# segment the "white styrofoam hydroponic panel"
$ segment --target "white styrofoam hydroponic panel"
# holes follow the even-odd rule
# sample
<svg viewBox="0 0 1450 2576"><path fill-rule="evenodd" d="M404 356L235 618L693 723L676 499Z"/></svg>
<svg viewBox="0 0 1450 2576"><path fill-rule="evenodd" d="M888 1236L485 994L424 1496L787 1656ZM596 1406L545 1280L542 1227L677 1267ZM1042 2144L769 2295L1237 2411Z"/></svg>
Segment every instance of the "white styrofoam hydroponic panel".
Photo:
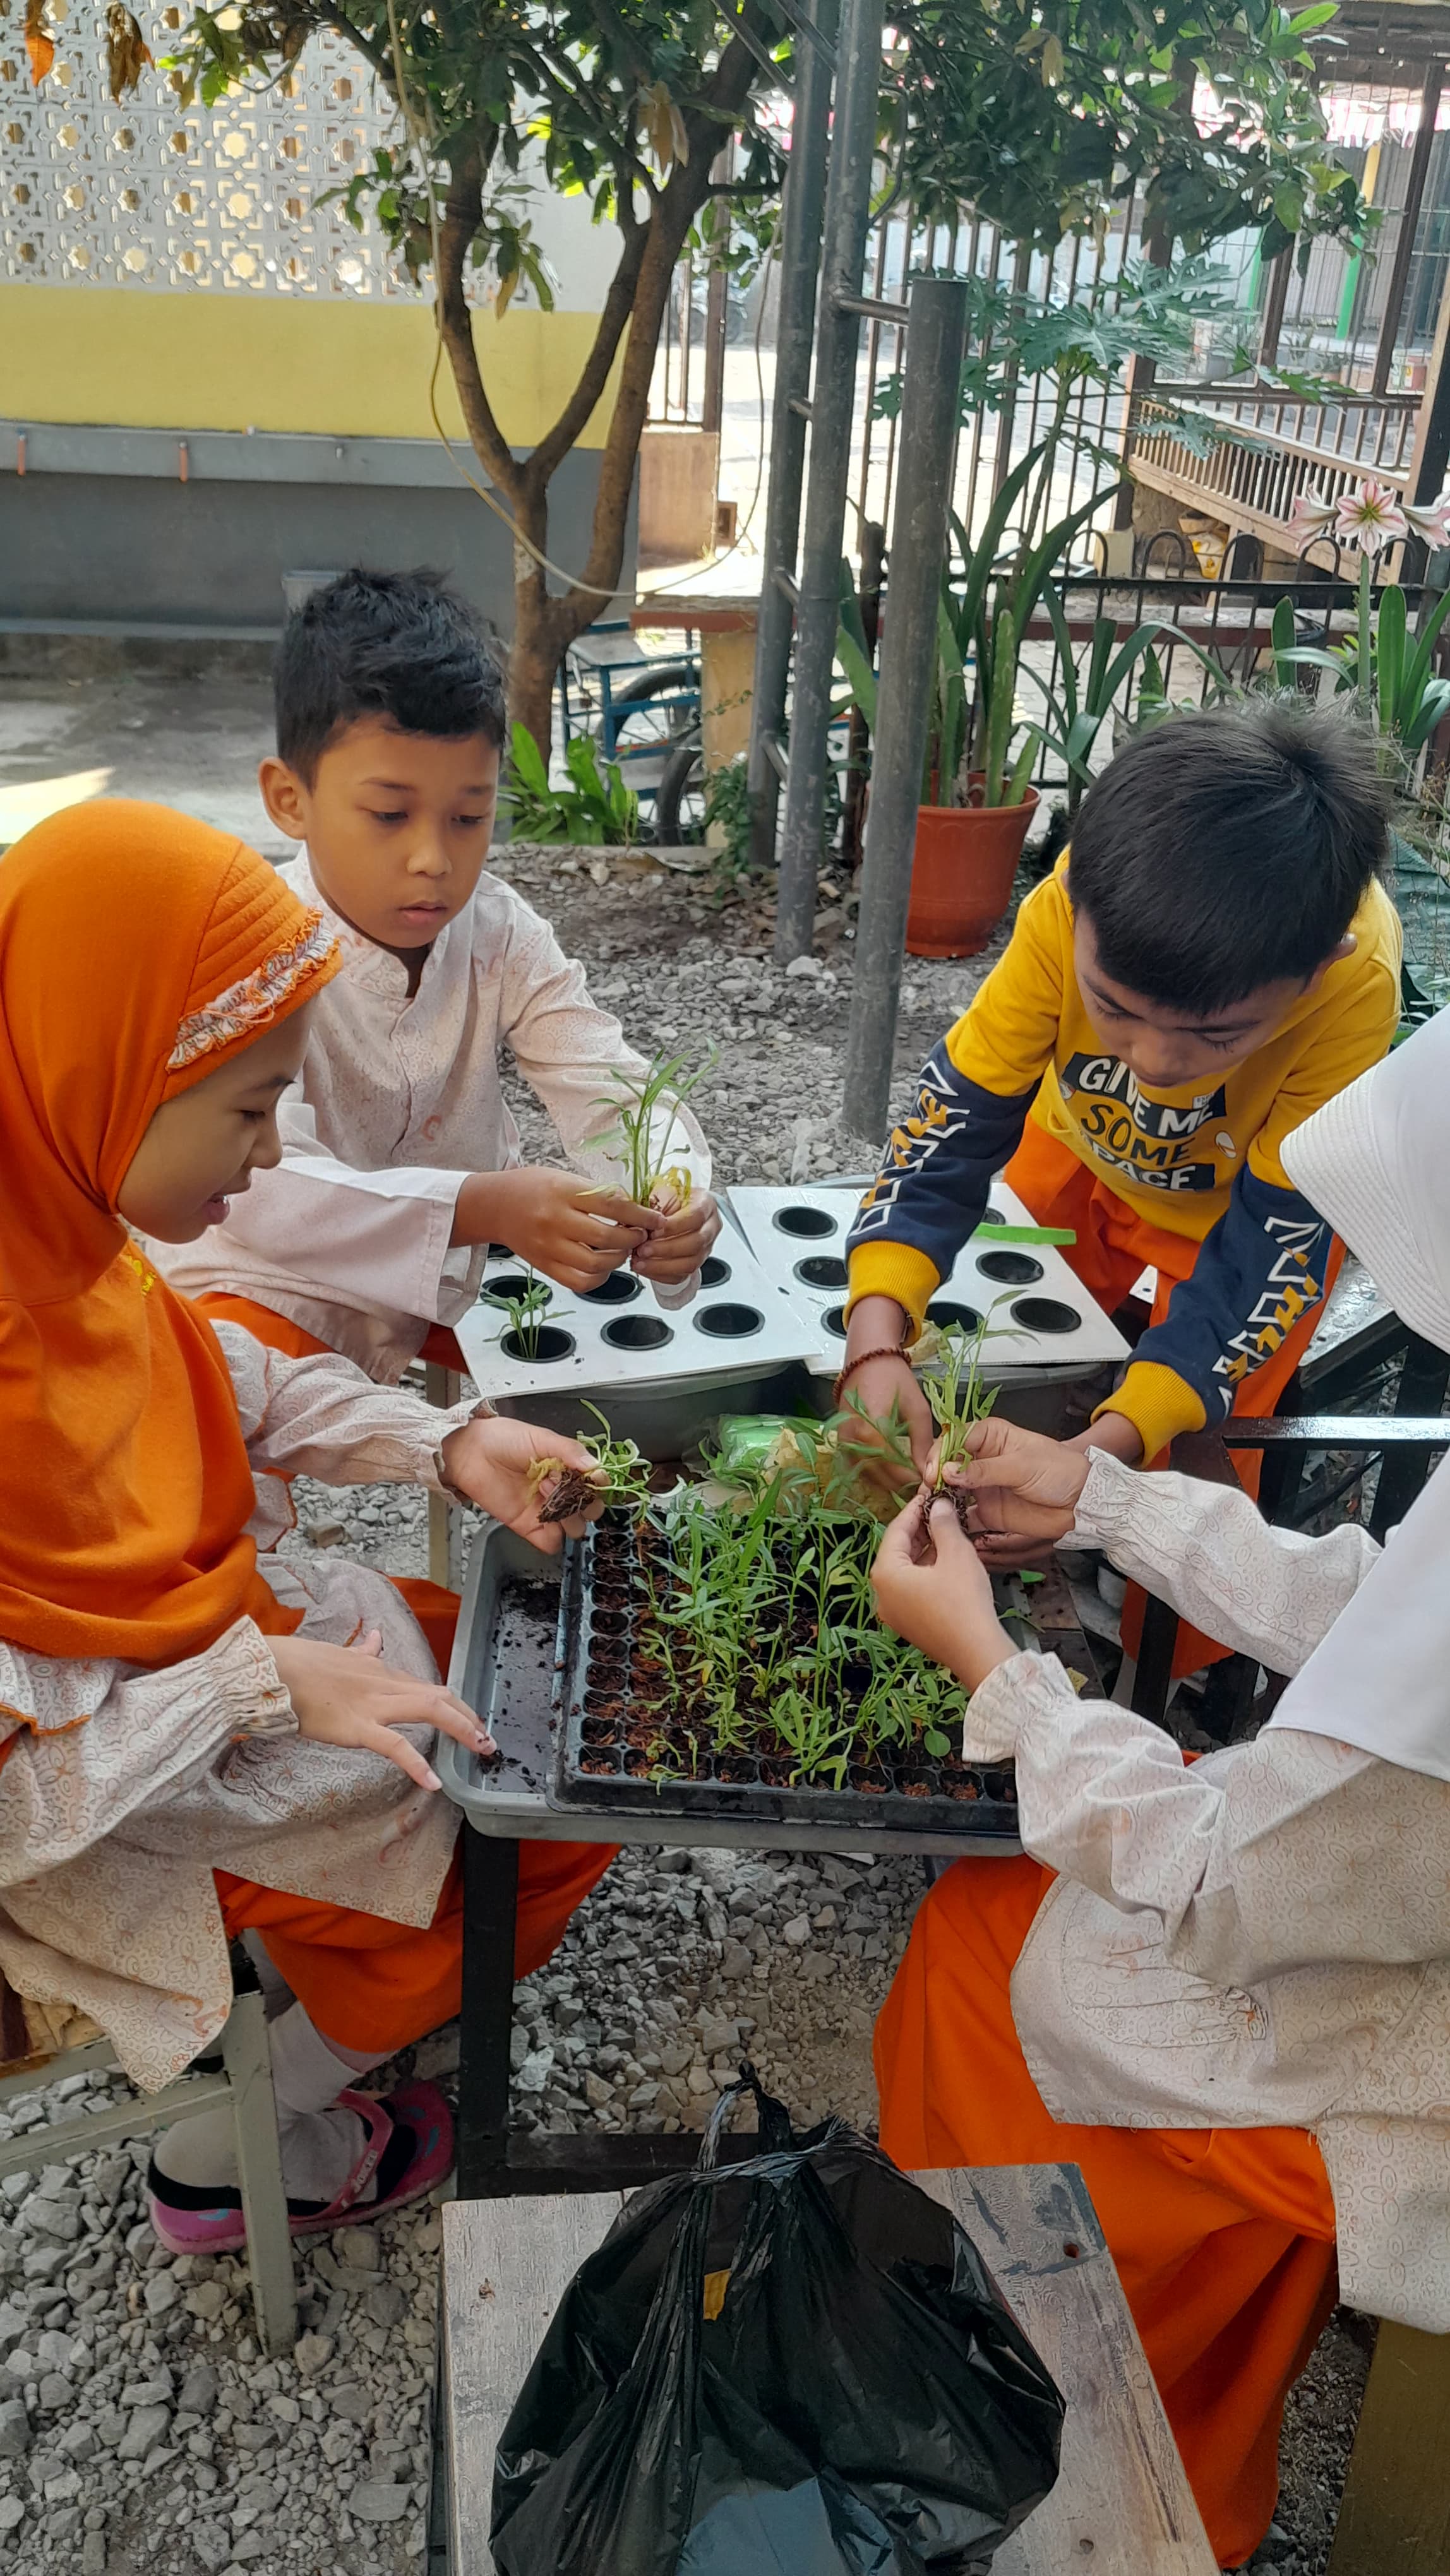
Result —
<svg viewBox="0 0 1450 2576"><path fill-rule="evenodd" d="M725 1385L791 1362L811 1359L820 1339L810 1316L757 1262L737 1229L724 1226L696 1297L686 1306L664 1306L649 1284L620 1269L605 1284L606 1295L581 1296L550 1281L545 1325L568 1334L571 1348L558 1358L529 1360L510 1355L503 1345L510 1328L506 1313L483 1300L502 1279L522 1279L527 1266L511 1254L489 1255L478 1301L454 1329L469 1370L481 1394L492 1400L580 1393L640 1391L708 1380Z"/></svg>
<svg viewBox="0 0 1450 2576"><path fill-rule="evenodd" d="M988 1219L966 1246L927 1311L939 1323L975 1319L995 1307L982 1356L986 1378L1006 1381L1025 1370L1097 1367L1126 1360L1130 1346L1071 1272L1060 1248L1051 1245L993 1246L994 1225L1033 1227L1035 1220L1001 1181L992 1183ZM836 1376L844 1353L845 1243L861 1200L855 1188L806 1185L734 1188L730 1199L763 1271L811 1319L815 1348L807 1364L812 1374Z"/></svg>

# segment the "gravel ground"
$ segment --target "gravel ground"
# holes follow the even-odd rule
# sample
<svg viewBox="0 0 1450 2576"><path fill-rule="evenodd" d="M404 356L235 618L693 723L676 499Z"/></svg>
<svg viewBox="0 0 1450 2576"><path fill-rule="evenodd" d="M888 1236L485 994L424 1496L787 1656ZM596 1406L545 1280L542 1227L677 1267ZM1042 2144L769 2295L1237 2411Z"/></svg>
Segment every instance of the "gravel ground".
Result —
<svg viewBox="0 0 1450 2576"><path fill-rule="evenodd" d="M0 2184L0 2537L29 2576L390 2576L405 2576L422 2561L440 2221L430 2205L307 2248L302 2337L290 2361L258 2357L243 2269L230 2259L169 2258L143 2218L144 2143L59 2165L46 2159L44 2124L120 2084L82 2075L0 2109L0 2135L35 2132L34 2169ZM543 2129L695 2130L744 2048L801 2119L836 2109L864 2126L875 2116L869 2035L925 1884L919 1863L642 1851L621 1858L585 1905L552 1962L517 1990L515 2116ZM552 918L636 1043L719 1053L695 1099L723 1180L792 1179L865 1169L875 1150L836 1119L850 980L850 915L837 889L823 883L816 963L784 976L769 962L769 908L650 866L512 849L501 865ZM1300 2576L1323 2570L1371 2343L1367 2321L1338 2313L1289 2406L1278 2522L1257 2564ZM298 1480L299 1548L341 1531L355 1556L398 1573L426 1570L423 1499L385 1487L340 1493ZM927 1050L991 961L909 965L897 1062L897 1106ZM446 2081L456 2061L456 2032L442 2031L399 2062ZM548 1153L548 1131L524 1094L525 1151Z"/></svg>

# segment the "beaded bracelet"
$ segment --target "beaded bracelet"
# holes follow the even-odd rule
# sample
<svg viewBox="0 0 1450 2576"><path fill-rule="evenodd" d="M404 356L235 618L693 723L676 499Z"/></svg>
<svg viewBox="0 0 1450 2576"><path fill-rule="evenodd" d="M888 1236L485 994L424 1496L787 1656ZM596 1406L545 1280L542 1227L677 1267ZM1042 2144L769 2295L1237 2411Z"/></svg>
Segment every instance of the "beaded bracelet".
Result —
<svg viewBox="0 0 1450 2576"><path fill-rule="evenodd" d="M909 1360L910 1343L903 1341L896 1345L879 1347L861 1353L846 1362L834 1383L832 1401L835 1408L839 1410L844 1389L856 1370L872 1361L888 1357Z"/></svg>

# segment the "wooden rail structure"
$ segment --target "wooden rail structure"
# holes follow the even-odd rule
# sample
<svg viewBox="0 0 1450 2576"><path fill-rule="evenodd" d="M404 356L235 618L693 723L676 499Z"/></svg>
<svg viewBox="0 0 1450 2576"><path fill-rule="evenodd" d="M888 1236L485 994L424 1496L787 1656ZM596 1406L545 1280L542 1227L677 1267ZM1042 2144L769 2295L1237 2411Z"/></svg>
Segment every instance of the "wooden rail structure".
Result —
<svg viewBox="0 0 1450 2576"><path fill-rule="evenodd" d="M1370 479L1403 494L1410 488L1422 395L1345 392L1317 402L1286 391L1228 386L1157 385L1133 402L1126 456L1133 479L1224 524L1230 540L1241 533L1280 553L1298 555L1301 542L1290 524L1299 497L1331 505ZM1215 436L1204 452L1185 442L1178 427L1185 415L1212 428Z"/></svg>

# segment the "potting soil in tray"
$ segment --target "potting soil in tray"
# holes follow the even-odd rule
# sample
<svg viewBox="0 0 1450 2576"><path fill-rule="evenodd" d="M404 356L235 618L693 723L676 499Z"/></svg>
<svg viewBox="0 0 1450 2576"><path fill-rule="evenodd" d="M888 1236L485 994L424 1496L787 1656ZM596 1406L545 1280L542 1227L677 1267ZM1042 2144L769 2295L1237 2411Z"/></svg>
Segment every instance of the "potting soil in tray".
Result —
<svg viewBox="0 0 1450 2576"><path fill-rule="evenodd" d="M929 1750L917 1723L906 1733L856 1724L871 1688L871 1668L848 1624L815 1616L823 1598L830 1612L841 1594L816 1591L808 1571L813 1547L843 1548L867 1563L880 1535L870 1522L830 1524L827 1534L782 1520L763 1569L757 1562L747 1651L731 1656L729 1609L711 1616L709 1550L692 1558L686 1533L611 1512L566 1550L560 1608L556 1796L561 1803L786 1823L840 1821L910 1830L1016 1836L1018 1824L1011 1767L979 1768L959 1759L962 1693L949 1692L934 1668L902 1647L903 1668L941 1696L932 1727L940 1750ZM781 1730L793 1689L826 1710L825 1760L803 1779L801 1750ZM898 1716L912 1696L906 1685L890 1702Z"/></svg>

